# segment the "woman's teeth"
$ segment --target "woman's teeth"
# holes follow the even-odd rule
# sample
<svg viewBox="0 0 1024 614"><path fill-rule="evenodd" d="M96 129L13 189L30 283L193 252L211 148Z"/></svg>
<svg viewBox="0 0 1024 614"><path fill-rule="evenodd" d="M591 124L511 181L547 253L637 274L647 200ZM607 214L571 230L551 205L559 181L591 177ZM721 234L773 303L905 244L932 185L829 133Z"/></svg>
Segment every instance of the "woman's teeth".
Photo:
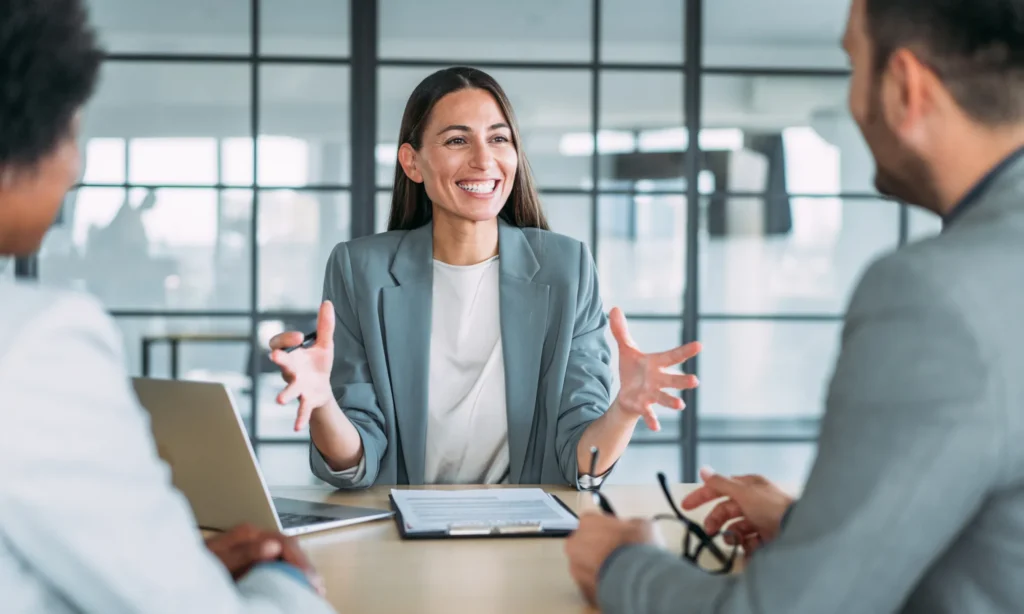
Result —
<svg viewBox="0 0 1024 614"><path fill-rule="evenodd" d="M497 182L494 180L481 182L458 182L457 185L463 190L474 193L490 193L494 191Z"/></svg>

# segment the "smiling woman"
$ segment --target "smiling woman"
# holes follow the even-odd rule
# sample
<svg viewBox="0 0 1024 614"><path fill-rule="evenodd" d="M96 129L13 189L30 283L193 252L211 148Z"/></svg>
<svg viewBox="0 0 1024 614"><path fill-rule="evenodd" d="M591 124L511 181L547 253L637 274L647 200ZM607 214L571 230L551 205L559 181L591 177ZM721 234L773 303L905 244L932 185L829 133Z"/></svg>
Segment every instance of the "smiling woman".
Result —
<svg viewBox="0 0 1024 614"><path fill-rule="evenodd" d="M620 395L611 401L612 372L605 331L609 321L600 302L593 259L583 243L548 231L511 107L501 87L487 73L457 66L430 75L412 92L401 123L389 232L338 245L328 264L316 345L286 352L304 339L299 332L283 333L271 341L272 357L290 383L277 399L282 404L300 399L296 429L311 425L310 463L315 475L339 488L358 488L376 484L497 483L530 484L568 483L579 488L597 487L627 446L639 417L657 430L653 404L682 410L682 401L663 390L696 387L695 377L665 371L698 353L697 343L659 354L643 354L634 346L621 311L613 310L610 324L619 346ZM599 448L600 465L592 467L591 447Z"/></svg>

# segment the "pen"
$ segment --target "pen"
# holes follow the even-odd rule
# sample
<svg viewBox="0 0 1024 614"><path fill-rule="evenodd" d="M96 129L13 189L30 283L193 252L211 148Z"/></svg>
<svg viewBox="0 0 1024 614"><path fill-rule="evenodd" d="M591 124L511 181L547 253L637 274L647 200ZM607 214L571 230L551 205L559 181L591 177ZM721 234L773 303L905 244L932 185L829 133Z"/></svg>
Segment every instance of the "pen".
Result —
<svg viewBox="0 0 1024 614"><path fill-rule="evenodd" d="M595 503L607 514L614 516L618 516L606 498L596 489L593 489L592 494ZM599 456L599 450L596 446L592 446L590 451L591 453L591 467L590 471L591 475L596 477L597 473L597 467Z"/></svg>
<svg viewBox="0 0 1024 614"><path fill-rule="evenodd" d="M304 348L308 348L315 344L317 338L317 334L315 331L305 335L301 343L298 345L286 348L284 348L283 352L289 353L297 349Z"/></svg>

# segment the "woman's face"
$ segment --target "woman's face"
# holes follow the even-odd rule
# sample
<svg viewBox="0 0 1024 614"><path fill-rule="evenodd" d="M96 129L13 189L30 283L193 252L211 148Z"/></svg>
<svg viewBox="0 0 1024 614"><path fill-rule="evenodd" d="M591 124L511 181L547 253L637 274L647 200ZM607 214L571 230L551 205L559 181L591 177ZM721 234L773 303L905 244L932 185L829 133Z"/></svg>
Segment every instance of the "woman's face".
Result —
<svg viewBox="0 0 1024 614"><path fill-rule="evenodd" d="M35 167L22 169L0 170L0 254L26 256L36 252L59 211L66 193L77 181L80 170L80 156L77 142L78 118L75 118L70 134L62 140L52 152L41 159Z"/></svg>
<svg viewBox="0 0 1024 614"><path fill-rule="evenodd" d="M516 175L518 158L508 121L490 92L479 89L463 89L444 96L435 104L423 133L422 144L418 151L408 144L403 145L399 153L400 161L409 179L424 184L428 196L435 206L434 216L446 214L462 220L481 222L495 219L509 197Z"/></svg>

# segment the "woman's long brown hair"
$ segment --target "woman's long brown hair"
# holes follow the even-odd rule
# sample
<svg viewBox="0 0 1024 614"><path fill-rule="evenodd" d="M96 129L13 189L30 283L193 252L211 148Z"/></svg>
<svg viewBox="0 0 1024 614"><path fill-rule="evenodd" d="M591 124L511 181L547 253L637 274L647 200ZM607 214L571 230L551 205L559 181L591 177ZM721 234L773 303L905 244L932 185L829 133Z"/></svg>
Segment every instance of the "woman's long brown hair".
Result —
<svg viewBox="0 0 1024 614"><path fill-rule="evenodd" d="M423 133L432 111L437 102L448 94L465 89L480 89L489 92L494 98L510 126L513 144L517 151L518 163L512 190L498 216L515 227L548 229L529 166L522 147L518 125L510 103L504 91L491 76L480 70L468 67L451 67L436 72L424 79L415 89L408 100L402 119L399 138L399 146L408 142L415 150L421 149ZM395 176L388 230L411 230L427 224L432 218L432 205L423 184L415 182L408 177L400 164L396 163Z"/></svg>

